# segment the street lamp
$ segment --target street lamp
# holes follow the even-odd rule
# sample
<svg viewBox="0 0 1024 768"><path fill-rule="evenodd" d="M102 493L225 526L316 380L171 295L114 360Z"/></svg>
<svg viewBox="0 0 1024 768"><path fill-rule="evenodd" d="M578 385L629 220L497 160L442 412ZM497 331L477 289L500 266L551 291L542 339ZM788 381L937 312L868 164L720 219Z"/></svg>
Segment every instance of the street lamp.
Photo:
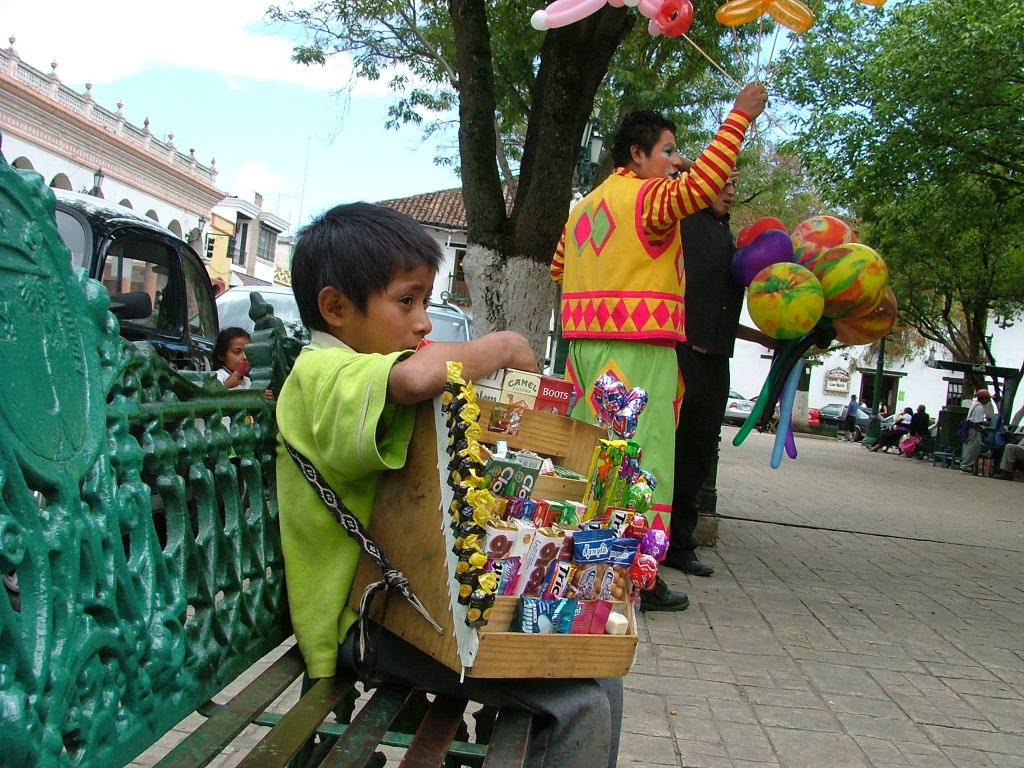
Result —
<svg viewBox="0 0 1024 768"><path fill-rule="evenodd" d="M98 197L102 198L102 184L105 179L105 176L99 167L94 173L94 185L89 194Z"/></svg>
<svg viewBox="0 0 1024 768"><path fill-rule="evenodd" d="M581 141L577 165L577 179L580 193L585 196L592 189L600 159L600 155L603 148L603 138L598 131L596 116L592 116L587 121Z"/></svg>
<svg viewBox="0 0 1024 768"><path fill-rule="evenodd" d="M587 119L580 144L576 168L577 190L580 197L584 197L592 190L603 147L603 138L597 130L597 118L596 114ZM552 372L556 375L564 374L569 344L562 336L560 319L556 316L555 323L552 368Z"/></svg>
<svg viewBox="0 0 1024 768"><path fill-rule="evenodd" d="M885 347L886 337L882 336L880 340L873 389L873 413L869 420L862 444L869 447L876 444L880 435L880 403L882 388L882 382L884 373Z"/></svg>

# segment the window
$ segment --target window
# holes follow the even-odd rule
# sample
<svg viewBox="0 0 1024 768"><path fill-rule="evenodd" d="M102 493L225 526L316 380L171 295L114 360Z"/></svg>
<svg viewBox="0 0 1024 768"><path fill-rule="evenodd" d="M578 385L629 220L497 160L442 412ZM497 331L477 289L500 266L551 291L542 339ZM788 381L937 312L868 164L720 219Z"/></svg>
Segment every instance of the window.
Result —
<svg viewBox="0 0 1024 768"><path fill-rule="evenodd" d="M59 234L71 252L71 263L73 267L82 267L88 269L89 265L86 257L87 239L86 228L77 218L61 210L56 210L56 221Z"/></svg>
<svg viewBox="0 0 1024 768"><path fill-rule="evenodd" d="M963 380L947 380L947 387L946 406L953 405L960 406L964 398L964 389Z"/></svg>
<svg viewBox="0 0 1024 768"><path fill-rule="evenodd" d="M261 224L257 246L257 258L270 262L274 261L278 232L266 226Z"/></svg>
<svg viewBox="0 0 1024 768"><path fill-rule="evenodd" d="M228 253L231 262L241 266L245 266L245 262L249 224L249 220L238 220L236 228L236 234L229 238Z"/></svg>
<svg viewBox="0 0 1024 768"><path fill-rule="evenodd" d="M177 263L177 255L166 246L150 242L127 238L118 241L112 246L105 261L102 281L110 296L126 293L146 292L152 302L152 312L149 317L124 321L133 325L172 332L179 330L183 319L177 316L176 303L173 293L176 289L171 273L172 265Z"/></svg>
<svg viewBox="0 0 1024 768"><path fill-rule="evenodd" d="M213 341L216 336L216 330L215 306L207 297L207 290L206 285L209 279L204 272L200 273L196 265L189 259L182 260L186 289L187 315L189 319L189 331L190 335L204 338Z"/></svg>
<svg viewBox="0 0 1024 768"><path fill-rule="evenodd" d="M449 289L449 301L454 304L461 306L470 306L471 302L469 289L466 281L463 263L466 251L465 246L455 246L455 255L453 269Z"/></svg>

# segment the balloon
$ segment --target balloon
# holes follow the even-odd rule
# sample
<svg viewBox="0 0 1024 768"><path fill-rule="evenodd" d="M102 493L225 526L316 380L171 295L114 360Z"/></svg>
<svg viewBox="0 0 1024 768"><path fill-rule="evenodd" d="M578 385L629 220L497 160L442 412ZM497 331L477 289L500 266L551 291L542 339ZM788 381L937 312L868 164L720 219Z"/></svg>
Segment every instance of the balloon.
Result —
<svg viewBox="0 0 1024 768"><path fill-rule="evenodd" d="M716 10L716 19L725 26L734 27L758 19L767 11L770 0L730 0Z"/></svg>
<svg viewBox="0 0 1024 768"><path fill-rule="evenodd" d="M768 230L777 230L786 231L785 225L778 219L774 217L762 217L751 224L741 229L736 238L736 247L741 248L747 245L755 239L761 233Z"/></svg>
<svg viewBox="0 0 1024 768"><path fill-rule="evenodd" d="M812 217L799 224L791 234L794 248L794 261L812 270L815 259L826 249L856 240L851 228L841 220L835 217L822 215Z"/></svg>
<svg viewBox="0 0 1024 768"><path fill-rule="evenodd" d="M768 12L776 22L800 34L806 32L812 24L814 19L813 13L801 0L771 0L768 8Z"/></svg>
<svg viewBox="0 0 1024 768"><path fill-rule="evenodd" d="M792 240L785 231L770 229L757 236L752 243L736 251L730 264L730 271L737 282L744 286L749 285L756 274L766 267L781 262L791 262L793 258Z"/></svg>
<svg viewBox="0 0 1024 768"><path fill-rule="evenodd" d="M823 251L813 264L812 271L821 283L825 299L824 315L833 318L850 317L872 311L883 300L888 284L888 270L882 258L872 249L865 245L857 243L848 243Z"/></svg>
<svg viewBox="0 0 1024 768"><path fill-rule="evenodd" d="M811 26L814 17L812 12L801 0L730 0L716 10L716 19L725 26L735 27L755 20L767 13L777 22L801 34Z"/></svg>
<svg viewBox="0 0 1024 768"><path fill-rule="evenodd" d="M857 0L864 4L876 7L882 6L887 0Z"/></svg>
<svg viewBox="0 0 1024 768"><path fill-rule="evenodd" d="M597 413L599 425L609 428L625 440L635 435L638 420L648 401L647 391L637 386L627 391L625 386L613 373L604 373L596 379L591 395L591 403Z"/></svg>
<svg viewBox="0 0 1024 768"><path fill-rule="evenodd" d="M890 287L881 302L874 310L867 314L854 318L843 318L834 320L833 325L836 331L836 337L841 343L856 345L870 343L879 339L891 329L896 320L898 308L896 298Z"/></svg>
<svg viewBox="0 0 1024 768"><path fill-rule="evenodd" d="M677 37L688 32L693 21L694 10L690 0L663 0L659 11L653 20L663 34L670 37Z"/></svg>
<svg viewBox="0 0 1024 768"><path fill-rule="evenodd" d="M660 10L662 5L662 0L638 0L636 6L640 13L649 19L653 20Z"/></svg>
<svg viewBox="0 0 1024 768"><path fill-rule="evenodd" d="M747 290L747 308L752 320L765 334L778 339L795 339L811 331L821 317L824 306L824 297L821 284L809 270L797 264L784 262L771 265L758 272Z"/></svg>
<svg viewBox="0 0 1024 768"><path fill-rule="evenodd" d="M780 407L779 421L776 430L776 435L770 462L771 469L777 469L781 464L783 448L790 457L796 459L796 450L792 427L792 412L799 381L804 369L805 358L801 357L793 367L786 378L781 397L779 401Z"/></svg>
<svg viewBox="0 0 1024 768"><path fill-rule="evenodd" d="M531 18L531 26L541 31L564 26L578 21L598 11L606 4L607 0L555 0L544 9L536 11Z"/></svg>

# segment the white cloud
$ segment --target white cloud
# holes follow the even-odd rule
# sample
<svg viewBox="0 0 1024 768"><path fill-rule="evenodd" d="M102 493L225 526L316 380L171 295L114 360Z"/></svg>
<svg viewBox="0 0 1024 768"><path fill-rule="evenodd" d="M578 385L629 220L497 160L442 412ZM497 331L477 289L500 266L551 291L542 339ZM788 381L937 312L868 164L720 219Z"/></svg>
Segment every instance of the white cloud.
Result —
<svg viewBox="0 0 1024 768"><path fill-rule="evenodd" d="M25 62L45 70L54 59L58 62L58 76L65 82L102 84L160 65L213 71L228 76L287 82L319 90L345 89L351 78L351 62L343 55L331 56L326 66L304 66L291 61L293 42L279 24L269 24L264 11L271 0L181 0L164 6L142 5L115 0L96 0L88 3L77 0L51 0L41 5L38 0L0 0L0 14L10 35L16 37L15 48ZM357 93L385 93L387 81L374 83L359 82Z"/></svg>
<svg viewBox="0 0 1024 768"><path fill-rule="evenodd" d="M226 189L234 196L251 200L253 192L262 193L265 199L273 195L284 196L294 195L295 191L294 186L282 177L274 173L261 161L253 160L240 167L233 175Z"/></svg>

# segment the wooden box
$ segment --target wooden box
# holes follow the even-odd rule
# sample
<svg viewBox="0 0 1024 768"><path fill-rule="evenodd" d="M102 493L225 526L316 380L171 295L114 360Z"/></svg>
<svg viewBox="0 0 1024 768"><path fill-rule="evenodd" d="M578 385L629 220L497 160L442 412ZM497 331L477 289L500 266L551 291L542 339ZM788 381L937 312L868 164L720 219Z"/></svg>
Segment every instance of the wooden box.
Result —
<svg viewBox="0 0 1024 768"><path fill-rule="evenodd" d="M498 597L489 624L478 631L465 626L463 608L454 601L454 556L447 509L452 495L447 486L447 434L440 412L440 399L420 404L406 467L386 475L382 480L369 529L390 561L405 573L414 592L444 631L440 635L402 598L393 594L387 599L376 598L370 616L397 635L455 671L482 678L559 678L623 676L629 671L637 645L635 619L628 603L620 606L630 622L626 635L542 635L507 632L517 598ZM532 450L555 459L557 464L585 474L595 443L606 435L602 429L553 414L525 413L519 435L483 434L481 442L507 439L511 448ZM376 566L365 555L361 556L349 603L356 608L365 586L382 578ZM488 413L480 415L482 426L487 424Z"/></svg>

